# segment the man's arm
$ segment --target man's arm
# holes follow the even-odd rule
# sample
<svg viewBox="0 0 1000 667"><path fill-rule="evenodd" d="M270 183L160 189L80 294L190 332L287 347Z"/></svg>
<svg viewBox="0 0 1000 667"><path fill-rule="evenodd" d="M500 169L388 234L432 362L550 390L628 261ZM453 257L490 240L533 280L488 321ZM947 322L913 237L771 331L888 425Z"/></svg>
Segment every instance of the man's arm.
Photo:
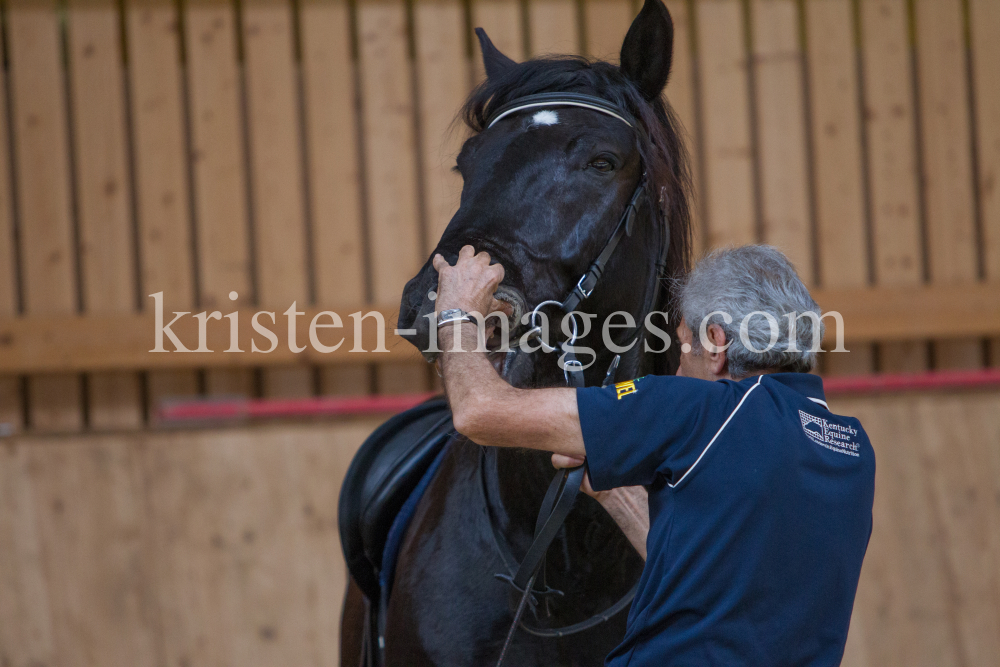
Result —
<svg viewBox="0 0 1000 667"><path fill-rule="evenodd" d="M648 495L645 489L640 486L614 488L612 490L592 493L616 523L643 560L647 559L646 541L649 529Z"/></svg>
<svg viewBox="0 0 1000 667"><path fill-rule="evenodd" d="M499 376L484 354L475 351L478 347L478 327L472 322L447 324L438 333L438 338L444 382L453 413L455 429L479 444L487 446L517 446L553 452L553 463L558 467L574 467L582 464L586 454L574 388L524 389L513 388ZM439 311L457 307L470 312L490 313L503 307L492 298L504 274L502 266L489 264L490 258L486 253L475 254L469 245L460 250L457 266L452 267L439 255L432 260L440 275L436 305ZM582 489L597 499L616 522L639 554L646 559L646 538L649 528L647 492L641 487L629 487L595 493L586 478ZM460 347L455 351L455 337L460 337Z"/></svg>
<svg viewBox="0 0 1000 667"><path fill-rule="evenodd" d="M585 451L574 389L564 388L523 390L512 387L498 375L484 353L478 352L478 328L474 322L446 324L438 333L444 383L452 409L455 429L481 445L533 448L583 458ZM487 253L474 254L471 247L466 246L460 253L456 266L452 267L440 256L435 257L434 264L439 273L437 309L460 308L468 312L488 313L500 308L493 295L503 275L502 266L490 265ZM460 351L455 351L455 336L461 337Z"/></svg>
<svg viewBox="0 0 1000 667"><path fill-rule="evenodd" d="M620 487L604 491L595 491L591 486L589 475L586 475L581 486L583 491L597 500L613 519L642 558L647 559L646 541L649 530L649 517L648 494L645 488L641 486ZM569 468L584 464L583 460L554 453L551 460L555 468Z"/></svg>

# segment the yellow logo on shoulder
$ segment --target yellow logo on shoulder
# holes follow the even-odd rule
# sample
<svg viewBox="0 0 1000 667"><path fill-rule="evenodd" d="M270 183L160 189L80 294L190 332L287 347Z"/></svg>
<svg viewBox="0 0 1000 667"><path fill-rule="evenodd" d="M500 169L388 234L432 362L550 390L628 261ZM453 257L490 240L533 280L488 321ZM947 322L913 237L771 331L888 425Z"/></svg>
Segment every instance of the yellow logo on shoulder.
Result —
<svg viewBox="0 0 1000 667"><path fill-rule="evenodd" d="M615 384L617 399L621 400L624 396L635 393L637 390L635 385L635 381L631 380L618 383Z"/></svg>

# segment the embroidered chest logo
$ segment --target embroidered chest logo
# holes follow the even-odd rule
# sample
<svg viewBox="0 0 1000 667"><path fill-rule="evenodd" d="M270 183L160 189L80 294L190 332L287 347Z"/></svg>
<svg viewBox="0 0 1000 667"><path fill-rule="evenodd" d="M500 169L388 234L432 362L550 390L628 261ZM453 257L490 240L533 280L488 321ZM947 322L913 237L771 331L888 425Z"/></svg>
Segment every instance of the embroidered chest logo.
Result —
<svg viewBox="0 0 1000 667"><path fill-rule="evenodd" d="M858 457L860 445L852 439L859 433L856 429L831 422L827 420L799 410L800 419L804 432L813 442L833 451L843 454Z"/></svg>
<svg viewBox="0 0 1000 667"><path fill-rule="evenodd" d="M629 381L619 382L614 385L616 390L617 399L620 400L625 396L635 393L637 392L635 381L631 380Z"/></svg>

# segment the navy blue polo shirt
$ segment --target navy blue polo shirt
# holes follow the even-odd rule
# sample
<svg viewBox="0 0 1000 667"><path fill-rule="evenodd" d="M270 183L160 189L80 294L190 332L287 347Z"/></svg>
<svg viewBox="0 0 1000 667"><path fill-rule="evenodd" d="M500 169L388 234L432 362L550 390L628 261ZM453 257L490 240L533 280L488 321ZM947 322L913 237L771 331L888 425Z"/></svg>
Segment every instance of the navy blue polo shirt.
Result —
<svg viewBox="0 0 1000 667"><path fill-rule="evenodd" d="M838 665L842 658L862 562L871 532L875 468L874 453L858 419L831 414L825 402L821 378L810 374L783 373L719 382L669 376L649 376L610 387L578 389L577 398L591 481L596 490L643 484L649 492L650 529L647 540L647 562L630 612L625 640L607 657L606 666Z"/></svg>

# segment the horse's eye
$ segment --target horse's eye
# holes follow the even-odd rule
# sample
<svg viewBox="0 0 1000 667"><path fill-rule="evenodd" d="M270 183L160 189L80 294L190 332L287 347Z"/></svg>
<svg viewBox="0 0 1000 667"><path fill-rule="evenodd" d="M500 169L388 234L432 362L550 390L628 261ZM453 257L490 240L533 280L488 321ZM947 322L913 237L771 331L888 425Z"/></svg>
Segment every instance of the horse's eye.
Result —
<svg viewBox="0 0 1000 667"><path fill-rule="evenodd" d="M589 166L603 173L612 171L614 167L613 163L606 159L602 158L598 158L590 163Z"/></svg>

